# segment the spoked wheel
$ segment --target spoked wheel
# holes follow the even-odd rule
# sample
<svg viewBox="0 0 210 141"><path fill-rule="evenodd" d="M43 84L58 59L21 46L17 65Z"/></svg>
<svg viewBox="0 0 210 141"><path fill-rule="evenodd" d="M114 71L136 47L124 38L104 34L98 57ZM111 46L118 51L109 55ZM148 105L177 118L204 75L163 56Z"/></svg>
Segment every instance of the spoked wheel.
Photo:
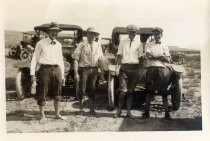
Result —
<svg viewBox="0 0 210 141"><path fill-rule="evenodd" d="M25 69L22 69L18 70L16 77L16 90L18 99L22 100L30 95L31 91L31 85L30 76L30 72L29 68Z"/></svg>
<svg viewBox="0 0 210 141"><path fill-rule="evenodd" d="M29 59L31 56L32 55L30 51L26 50L22 50L24 51L21 51L20 55L20 59L23 60Z"/></svg>
<svg viewBox="0 0 210 141"><path fill-rule="evenodd" d="M179 57L178 59L178 63L179 65L183 64L183 57Z"/></svg>
<svg viewBox="0 0 210 141"><path fill-rule="evenodd" d="M15 49L12 49L9 51L9 55L10 57L14 57L16 54L17 53Z"/></svg>
<svg viewBox="0 0 210 141"><path fill-rule="evenodd" d="M172 89L171 94L172 106L174 111L176 111L180 108L181 102L182 87L182 77L181 77L174 82L174 87Z"/></svg>

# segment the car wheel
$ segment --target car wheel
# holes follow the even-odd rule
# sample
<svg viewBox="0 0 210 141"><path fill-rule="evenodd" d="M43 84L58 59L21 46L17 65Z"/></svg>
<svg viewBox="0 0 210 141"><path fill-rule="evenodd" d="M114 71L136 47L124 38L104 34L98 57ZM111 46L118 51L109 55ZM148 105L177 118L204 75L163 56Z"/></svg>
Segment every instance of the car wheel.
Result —
<svg viewBox="0 0 210 141"><path fill-rule="evenodd" d="M29 96L31 91L31 87L30 74L26 73L23 73L27 71L24 71L20 69L20 71L19 69L16 75L16 90L18 99L22 100L28 96Z"/></svg>
<svg viewBox="0 0 210 141"><path fill-rule="evenodd" d="M21 51L20 55L20 59L23 60L29 59L31 56L31 52L27 50L22 50L24 51Z"/></svg>
<svg viewBox="0 0 210 141"><path fill-rule="evenodd" d="M178 64L180 65L183 64L183 58L181 56L178 60Z"/></svg>
<svg viewBox="0 0 210 141"><path fill-rule="evenodd" d="M11 49L9 52L9 56L12 57L14 57L16 54L16 50L15 49Z"/></svg>

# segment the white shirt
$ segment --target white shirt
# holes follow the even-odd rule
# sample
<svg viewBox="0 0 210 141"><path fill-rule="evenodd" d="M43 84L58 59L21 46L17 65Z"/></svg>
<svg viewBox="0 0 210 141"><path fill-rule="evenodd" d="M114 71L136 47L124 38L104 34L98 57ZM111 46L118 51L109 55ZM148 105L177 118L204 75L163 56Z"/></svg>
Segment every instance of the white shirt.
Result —
<svg viewBox="0 0 210 141"><path fill-rule="evenodd" d="M60 43L56 40L54 40L55 44L51 44L52 40L48 37L48 38L43 39L36 44L35 51L32 58L30 70L30 75L35 75L35 70L36 72L39 68L40 63L41 64L50 65L58 65L60 67L62 76L62 79L64 79L64 65L62 51L62 47L61 43Z"/></svg>
<svg viewBox="0 0 210 141"><path fill-rule="evenodd" d="M150 53L155 56L170 56L169 50L167 46L163 43L159 44L156 44L154 40L154 42L148 43L146 44L145 49L146 54L147 52ZM147 67L154 66L165 67L164 62L163 62L159 60L148 60L146 66Z"/></svg>
<svg viewBox="0 0 210 141"><path fill-rule="evenodd" d="M122 59L121 63L123 64L127 63L125 64L139 64L139 59L142 55L143 57L143 47L140 41L139 39L139 41L134 38L131 44L131 47L130 44L130 38L125 38L127 39L122 40L119 45L117 54L120 55L122 55Z"/></svg>

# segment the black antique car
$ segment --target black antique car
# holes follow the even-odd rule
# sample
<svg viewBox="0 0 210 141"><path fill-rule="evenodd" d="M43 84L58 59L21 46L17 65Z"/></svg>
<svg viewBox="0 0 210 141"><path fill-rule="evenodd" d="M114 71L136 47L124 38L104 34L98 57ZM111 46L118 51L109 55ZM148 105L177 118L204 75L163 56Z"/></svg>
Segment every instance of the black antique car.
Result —
<svg viewBox="0 0 210 141"><path fill-rule="evenodd" d="M168 91L168 95L171 95L171 100L172 106L174 110L178 110L180 106L181 101L182 87L182 75L184 71L184 67L180 65L168 64L173 70L173 74L176 75L170 85ZM108 90L108 94L109 106L112 110L114 108L118 100L117 98L118 92L118 77L115 72L115 65L109 65L109 69ZM140 69L140 78L135 90L134 99L133 99L135 102L135 98L138 98L138 103L143 104L145 101L146 92L145 83L146 73L147 69L145 68L144 67L146 63L147 60L142 60L143 68L144 69ZM110 49L115 55L117 52L120 41L123 37L124 36L128 34L127 29L124 27L115 27L112 32L112 48ZM145 47L146 43L153 41L152 32L153 28L139 28L139 29L136 36L142 44L143 46L143 52L145 52ZM158 91L156 94L159 95Z"/></svg>

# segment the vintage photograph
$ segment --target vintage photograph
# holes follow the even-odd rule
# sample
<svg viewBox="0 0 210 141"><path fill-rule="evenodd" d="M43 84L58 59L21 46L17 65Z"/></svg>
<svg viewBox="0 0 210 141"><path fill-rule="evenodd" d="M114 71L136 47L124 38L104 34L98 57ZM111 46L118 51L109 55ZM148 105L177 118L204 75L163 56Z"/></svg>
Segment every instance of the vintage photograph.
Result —
<svg viewBox="0 0 210 141"><path fill-rule="evenodd" d="M209 40L209 33L206 29L209 24L209 2L205 0L198 1L194 0L178 0L174 1L168 0L126 0L122 1L116 0L105 0L101 1L91 0L8 0L4 2L4 40L5 76L6 134L19 133L58 133L81 132L135 132L140 133L144 131L203 131L203 110L201 82L202 78L201 52Z"/></svg>

